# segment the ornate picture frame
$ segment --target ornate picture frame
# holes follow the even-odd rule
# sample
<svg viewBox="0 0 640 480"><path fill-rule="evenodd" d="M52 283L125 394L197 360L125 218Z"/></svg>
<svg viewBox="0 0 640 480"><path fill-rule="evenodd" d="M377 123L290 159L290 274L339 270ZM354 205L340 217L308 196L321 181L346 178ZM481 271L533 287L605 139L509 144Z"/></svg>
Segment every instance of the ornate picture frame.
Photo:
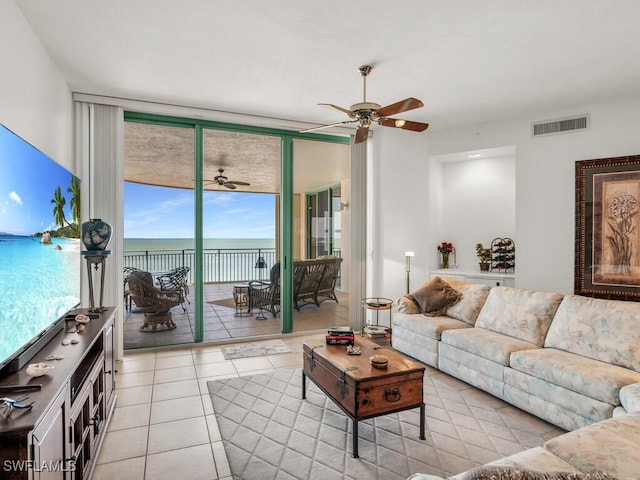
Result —
<svg viewBox="0 0 640 480"><path fill-rule="evenodd" d="M576 192L575 227L575 255L574 294L611 299L640 301L640 155L633 156L577 161L575 167Z"/></svg>

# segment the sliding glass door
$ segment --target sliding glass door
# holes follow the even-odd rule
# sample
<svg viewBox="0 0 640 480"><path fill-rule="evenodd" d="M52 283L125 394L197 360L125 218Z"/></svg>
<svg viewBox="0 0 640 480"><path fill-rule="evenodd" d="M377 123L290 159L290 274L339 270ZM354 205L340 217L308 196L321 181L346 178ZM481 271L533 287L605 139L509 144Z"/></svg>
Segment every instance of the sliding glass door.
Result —
<svg viewBox="0 0 640 480"><path fill-rule="evenodd" d="M193 128L168 123L156 124L125 122L124 135L124 225L123 280L125 287L124 306L124 348L128 349L186 343L191 343L195 340L193 324L195 289L189 288L194 282L194 182L195 134ZM126 281L131 274L140 277L140 283Z"/></svg>
<svg viewBox="0 0 640 480"><path fill-rule="evenodd" d="M348 283L344 280L349 255L345 248L349 222L344 193L349 184L349 139L313 134L300 135L294 132L128 112L125 116L125 213L125 244L123 282L132 271L142 271L151 276L150 282L159 297L172 286L163 281L177 269L185 275L174 287L180 289L182 301L154 314L171 318L174 324L158 321L155 329L140 328L150 316L143 301L125 287L125 348L208 341L231 341L235 339L321 328L326 325L348 324ZM293 277L296 265L325 255L341 258L342 265L320 298L314 290L299 298L300 277ZM307 197L315 192L324 199L311 228L307 219ZM305 288L320 288L319 276L316 283L306 284ZM314 238L315 248L310 248L310 238Z"/></svg>
<svg viewBox="0 0 640 480"><path fill-rule="evenodd" d="M276 230L280 223L277 218L277 205L281 197L281 139L276 136L203 128L203 193L202 214L203 236L203 294L204 340L226 340L281 333L280 314L282 309L279 282L280 263L281 259Z"/></svg>

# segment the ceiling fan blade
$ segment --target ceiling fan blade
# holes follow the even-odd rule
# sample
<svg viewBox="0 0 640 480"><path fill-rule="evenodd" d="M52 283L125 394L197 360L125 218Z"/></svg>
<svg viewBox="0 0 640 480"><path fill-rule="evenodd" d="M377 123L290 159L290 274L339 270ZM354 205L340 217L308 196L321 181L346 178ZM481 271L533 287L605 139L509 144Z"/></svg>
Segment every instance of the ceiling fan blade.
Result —
<svg viewBox="0 0 640 480"><path fill-rule="evenodd" d="M227 188L233 190L237 188L234 184L227 182L226 181L223 185Z"/></svg>
<svg viewBox="0 0 640 480"><path fill-rule="evenodd" d="M428 128L429 124L425 123L390 118L378 120L378 124L389 127L399 128L412 131L421 132Z"/></svg>
<svg viewBox="0 0 640 480"><path fill-rule="evenodd" d="M369 127L368 125L366 126L361 126L357 129L354 142L355 144L363 142L367 140L368 136Z"/></svg>
<svg viewBox="0 0 640 480"><path fill-rule="evenodd" d="M319 103L318 105L323 107L332 109L345 113L350 116L354 116L356 114L350 110L331 104L325 103Z"/></svg>
<svg viewBox="0 0 640 480"><path fill-rule="evenodd" d="M387 106L381 108L377 110L377 114L381 117L385 117L396 114L423 107L424 106L423 102L415 98L411 97L406 99Z"/></svg>
<svg viewBox="0 0 640 480"><path fill-rule="evenodd" d="M332 124L315 127L299 131L298 133L306 133L320 130L333 127L344 125L357 122L357 119L353 119L355 120L350 120L339 122Z"/></svg>
<svg viewBox="0 0 640 480"><path fill-rule="evenodd" d="M229 181L225 182L226 185L230 184L244 186L248 186L251 184L246 182L240 181Z"/></svg>

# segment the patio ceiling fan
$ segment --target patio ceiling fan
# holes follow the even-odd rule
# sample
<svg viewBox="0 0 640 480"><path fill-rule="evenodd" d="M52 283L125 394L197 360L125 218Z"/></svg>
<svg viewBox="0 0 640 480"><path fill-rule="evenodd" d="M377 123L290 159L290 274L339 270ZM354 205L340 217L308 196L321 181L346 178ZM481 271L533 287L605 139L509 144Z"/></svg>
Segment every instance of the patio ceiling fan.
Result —
<svg viewBox="0 0 640 480"><path fill-rule="evenodd" d="M332 127L354 123L358 123L358 128L356 132L354 143L361 143L367 139L370 125L375 122L383 126L403 129L412 131L421 132L427 129L429 125L426 123L390 118L390 116L396 114L423 107L423 102L413 97L382 107L376 103L366 101L366 79L373 67L368 65L363 65L358 68L363 78L363 101L353 105L348 109L331 104L325 103L320 103L318 105L345 113L349 116L348 120L332 124L308 129L300 131L300 133L310 132Z"/></svg>
<svg viewBox="0 0 640 480"><path fill-rule="evenodd" d="M205 184L216 184L220 186L223 186L229 189L236 189L237 185L244 186L248 186L251 184L246 182L240 181L232 181L227 179L229 178L223 175L225 169L218 169L219 175L215 176L213 180L205 180Z"/></svg>

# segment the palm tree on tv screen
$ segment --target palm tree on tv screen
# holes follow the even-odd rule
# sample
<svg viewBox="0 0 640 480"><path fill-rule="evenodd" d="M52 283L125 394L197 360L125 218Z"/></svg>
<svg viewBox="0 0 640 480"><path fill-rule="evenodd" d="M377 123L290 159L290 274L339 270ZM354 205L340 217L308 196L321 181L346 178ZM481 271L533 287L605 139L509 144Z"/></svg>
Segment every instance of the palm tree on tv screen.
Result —
<svg viewBox="0 0 640 480"><path fill-rule="evenodd" d="M64 208L66 205L66 198L64 197L60 185L56 188L53 198L50 203L54 204L53 213L55 222L59 228L68 227L68 232L61 232L66 234L70 237L79 238L80 210L80 184L78 178L72 175L71 178L71 186L67 188L67 192L72 194L69 204L74 222L69 222L66 218Z"/></svg>

